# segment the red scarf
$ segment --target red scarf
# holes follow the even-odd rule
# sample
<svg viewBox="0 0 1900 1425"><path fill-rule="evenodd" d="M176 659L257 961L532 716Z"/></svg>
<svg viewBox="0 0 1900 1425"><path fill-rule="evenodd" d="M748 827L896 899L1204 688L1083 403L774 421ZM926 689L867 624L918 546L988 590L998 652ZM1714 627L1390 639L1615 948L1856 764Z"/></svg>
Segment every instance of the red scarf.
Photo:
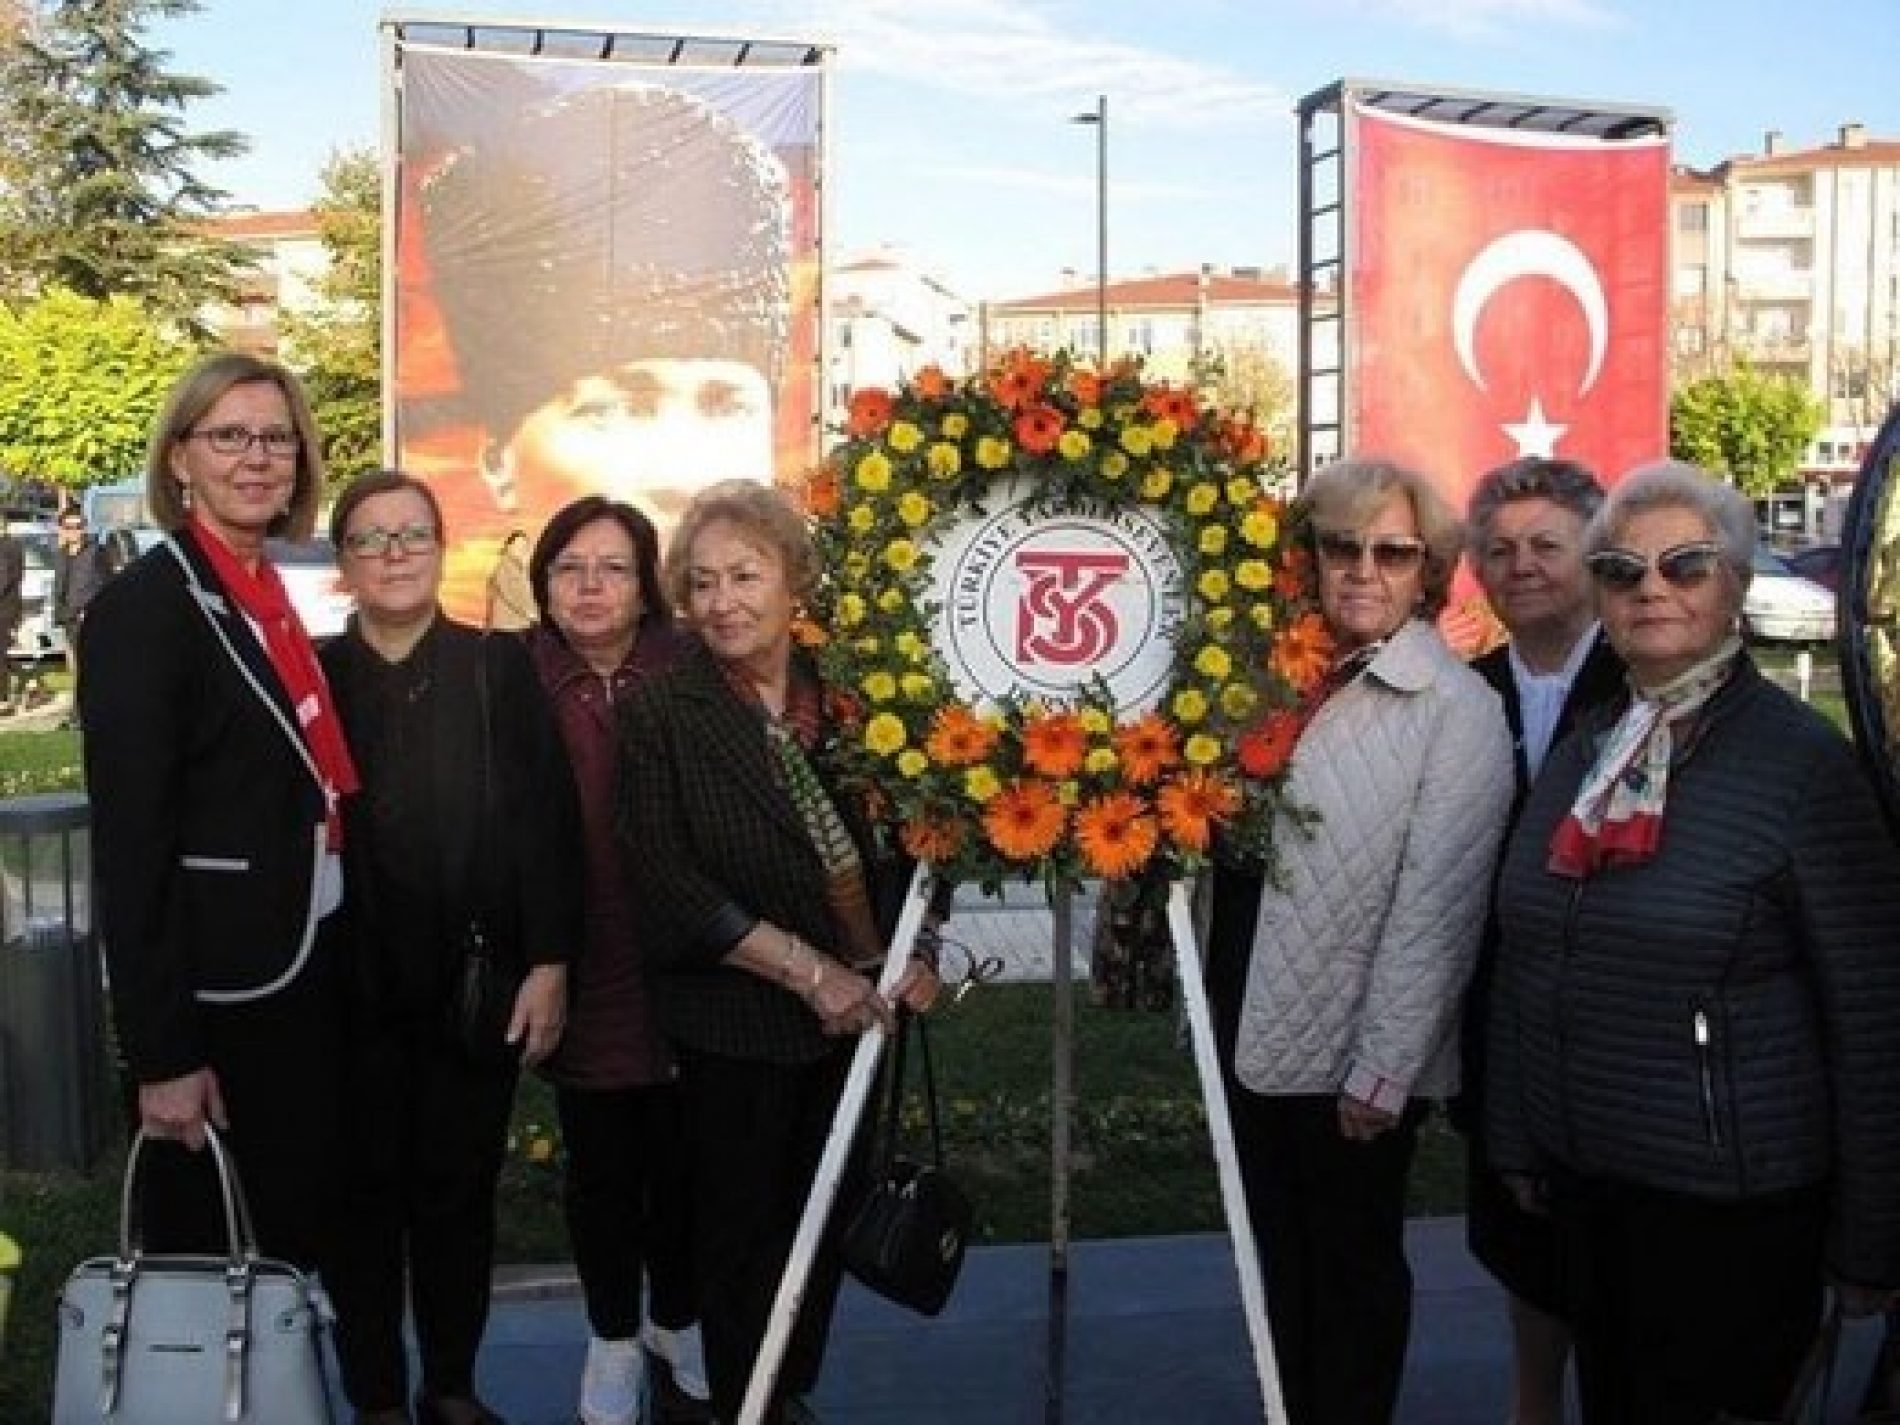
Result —
<svg viewBox="0 0 1900 1425"><path fill-rule="evenodd" d="M203 522L194 518L190 524L197 542L232 601L261 630L268 658L288 697L324 790L326 839L332 853L341 849L343 835L338 800L359 789L359 782L336 709L311 642L303 628L276 568L261 557L253 574L223 540Z"/></svg>

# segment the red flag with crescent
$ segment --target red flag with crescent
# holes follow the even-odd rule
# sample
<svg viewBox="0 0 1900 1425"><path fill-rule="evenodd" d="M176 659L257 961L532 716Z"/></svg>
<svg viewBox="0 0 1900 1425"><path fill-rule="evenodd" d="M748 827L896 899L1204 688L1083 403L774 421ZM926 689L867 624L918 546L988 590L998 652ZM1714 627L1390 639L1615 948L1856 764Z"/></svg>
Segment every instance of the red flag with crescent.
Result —
<svg viewBox="0 0 1900 1425"><path fill-rule="evenodd" d="M1522 454L1581 460L1610 482L1633 466L1667 454L1668 146L1663 136L1622 141L1429 122L1361 106L1353 113L1355 186L1348 272L1348 451L1393 457L1431 473L1459 507L1479 474Z"/></svg>

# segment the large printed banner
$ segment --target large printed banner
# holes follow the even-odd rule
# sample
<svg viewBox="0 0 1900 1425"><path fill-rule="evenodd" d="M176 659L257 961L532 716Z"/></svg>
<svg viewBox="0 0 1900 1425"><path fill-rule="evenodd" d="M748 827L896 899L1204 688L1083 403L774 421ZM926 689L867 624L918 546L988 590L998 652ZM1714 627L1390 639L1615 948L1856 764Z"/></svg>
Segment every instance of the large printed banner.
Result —
<svg viewBox="0 0 1900 1425"><path fill-rule="evenodd" d="M511 530L534 536L553 511L582 494L601 493L642 506L665 531L697 489L720 479L802 474L814 457L819 272L817 190L821 76L815 67L709 68L544 58L409 45L400 52L394 284L394 458L429 481L443 503L451 541L443 598L451 613L479 620L490 569Z"/></svg>
<svg viewBox="0 0 1900 1425"><path fill-rule="evenodd" d="M1610 482L1635 464L1667 454L1667 139L1612 141L1444 124L1399 117L1360 104L1351 116L1356 157L1350 246L1348 428L1353 452L1393 456L1435 475L1460 509L1479 474L1523 454L1580 460Z"/></svg>

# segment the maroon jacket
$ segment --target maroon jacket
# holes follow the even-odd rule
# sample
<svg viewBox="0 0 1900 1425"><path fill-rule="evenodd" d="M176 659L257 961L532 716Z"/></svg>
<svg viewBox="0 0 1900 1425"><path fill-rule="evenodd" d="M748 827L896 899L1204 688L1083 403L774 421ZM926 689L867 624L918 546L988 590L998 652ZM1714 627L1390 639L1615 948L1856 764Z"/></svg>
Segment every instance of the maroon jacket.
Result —
<svg viewBox="0 0 1900 1425"><path fill-rule="evenodd" d="M640 682L674 663L687 644L683 636L664 626L643 625L628 657L611 676L601 677L549 626L541 623L525 635L538 674L552 704L573 769L580 800L585 846L585 932L580 954L570 968L567 1023L563 1038L546 1071L560 1084L587 1090L623 1089L660 1083L672 1077L672 1060L653 1009L639 937L640 914L632 896L614 819L618 768L617 710Z"/></svg>

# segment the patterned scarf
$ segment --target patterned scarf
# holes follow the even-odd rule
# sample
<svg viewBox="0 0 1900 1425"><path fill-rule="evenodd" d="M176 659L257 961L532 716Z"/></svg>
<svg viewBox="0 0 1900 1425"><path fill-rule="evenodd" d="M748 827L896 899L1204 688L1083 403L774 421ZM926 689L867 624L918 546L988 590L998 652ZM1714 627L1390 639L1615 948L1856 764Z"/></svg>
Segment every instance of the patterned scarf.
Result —
<svg viewBox="0 0 1900 1425"><path fill-rule="evenodd" d="M332 853L341 849L343 832L338 799L359 789L359 782L333 699L313 649L274 565L261 557L253 574L223 540L201 521L194 519L190 526L198 544L232 601L261 631L269 660L289 699L307 749L317 769L326 801L326 842Z"/></svg>
<svg viewBox="0 0 1900 1425"><path fill-rule="evenodd" d="M1659 846L1676 728L1698 711L1729 680L1741 651L1740 639L1731 634L1712 655L1657 689L1645 690L1631 680L1632 699L1583 781L1571 809L1552 837L1546 869L1554 874L1578 880L1608 866L1637 864L1651 859Z"/></svg>

